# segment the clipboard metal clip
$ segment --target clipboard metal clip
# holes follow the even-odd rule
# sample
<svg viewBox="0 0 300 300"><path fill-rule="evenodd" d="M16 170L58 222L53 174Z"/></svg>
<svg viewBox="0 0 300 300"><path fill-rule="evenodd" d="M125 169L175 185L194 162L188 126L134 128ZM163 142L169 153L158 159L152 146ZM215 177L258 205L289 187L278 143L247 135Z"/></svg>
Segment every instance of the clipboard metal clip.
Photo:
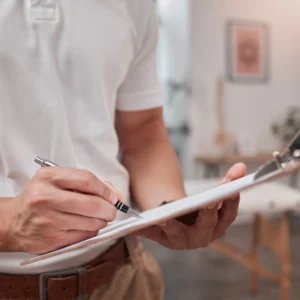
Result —
<svg viewBox="0 0 300 300"><path fill-rule="evenodd" d="M274 172L282 170L283 171L293 169L300 167L300 129L297 133L282 152L277 151L273 153L273 158L259 168L254 177L254 181L259 180L269 175Z"/></svg>

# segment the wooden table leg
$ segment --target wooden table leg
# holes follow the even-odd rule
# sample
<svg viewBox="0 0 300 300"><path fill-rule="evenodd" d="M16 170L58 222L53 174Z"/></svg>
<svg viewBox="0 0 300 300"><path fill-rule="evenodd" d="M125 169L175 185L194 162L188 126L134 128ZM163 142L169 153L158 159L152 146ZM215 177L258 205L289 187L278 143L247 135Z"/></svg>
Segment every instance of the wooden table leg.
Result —
<svg viewBox="0 0 300 300"><path fill-rule="evenodd" d="M280 229L281 241L281 278L280 282L281 288L281 300L289 300L290 294L290 256L289 241L289 218L287 213L284 213L282 217Z"/></svg>
<svg viewBox="0 0 300 300"><path fill-rule="evenodd" d="M256 262L259 263L259 255L260 235L260 217L257 213L254 218L253 226L252 239L252 244L250 257ZM251 271L250 278L250 291L253 293L257 292L258 288L258 282L259 276L256 270L252 269Z"/></svg>
<svg viewBox="0 0 300 300"><path fill-rule="evenodd" d="M270 279L280 285L281 291L281 300L289 300L290 294L290 260L289 237L289 220L288 213L282 213L281 221L277 224L266 219L260 214L257 214L254 219L253 228L252 248L250 254L244 254L237 248L232 245L222 241L216 241L211 245L216 249L234 259L238 262L251 270L250 285L250 289L252 292L256 292L258 288L258 283L259 275ZM266 246L275 253L281 262L281 269L280 273L275 273L265 268L259 264L259 249L260 245Z"/></svg>

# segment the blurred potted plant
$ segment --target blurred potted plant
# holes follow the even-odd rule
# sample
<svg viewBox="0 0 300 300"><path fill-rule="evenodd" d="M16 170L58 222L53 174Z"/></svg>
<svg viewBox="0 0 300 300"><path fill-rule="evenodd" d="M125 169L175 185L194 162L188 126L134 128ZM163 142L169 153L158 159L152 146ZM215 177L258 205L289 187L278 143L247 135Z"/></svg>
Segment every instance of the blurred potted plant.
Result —
<svg viewBox="0 0 300 300"><path fill-rule="evenodd" d="M285 146L293 137L300 129L300 106L293 106L288 109L286 114L284 118L281 121L273 123L271 128L274 135L279 138L282 145Z"/></svg>

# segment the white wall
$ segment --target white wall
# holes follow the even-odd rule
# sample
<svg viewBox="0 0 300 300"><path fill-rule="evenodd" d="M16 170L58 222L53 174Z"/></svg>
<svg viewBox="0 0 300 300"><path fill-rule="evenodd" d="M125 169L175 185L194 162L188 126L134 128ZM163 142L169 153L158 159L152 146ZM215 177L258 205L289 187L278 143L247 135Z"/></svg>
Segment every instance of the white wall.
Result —
<svg viewBox="0 0 300 300"><path fill-rule="evenodd" d="M160 42L159 44L160 50L159 69L162 82L164 82L169 79L180 81L182 80L186 80L189 75L190 69L189 65L190 59L190 32L191 34L190 25L190 16L189 7L190 0L157 0L158 12L162 22L160 30Z"/></svg>
<svg viewBox="0 0 300 300"><path fill-rule="evenodd" d="M189 82L190 74L191 46L190 11L190 0L158 0L158 13L161 20L159 50L159 59L158 64L161 82L165 90L165 98L164 116L166 124L169 128L176 129L181 127L187 123L188 115L188 96L185 90L177 91L175 96L168 84L170 81L182 84L182 83Z"/></svg>
<svg viewBox="0 0 300 300"><path fill-rule="evenodd" d="M192 148L194 153L200 150L204 152L212 151L211 137L215 129L214 106L215 79L219 76L225 76L225 22L229 19L234 18L263 21L267 22L271 29L271 82L261 85L245 84L226 84L226 93L225 97L226 109L226 118L229 129L240 139L245 136L255 143L256 150L272 150L276 144L270 133L270 123L275 120L289 104L300 104L300 0L214 0L191 0L192 36L192 72L193 102L191 110L192 115L193 139Z"/></svg>

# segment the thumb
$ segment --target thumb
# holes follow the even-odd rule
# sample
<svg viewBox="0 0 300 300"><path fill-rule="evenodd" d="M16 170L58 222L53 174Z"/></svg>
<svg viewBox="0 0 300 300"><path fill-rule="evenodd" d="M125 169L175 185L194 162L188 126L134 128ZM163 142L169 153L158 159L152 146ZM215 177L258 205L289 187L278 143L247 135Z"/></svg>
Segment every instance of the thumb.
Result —
<svg viewBox="0 0 300 300"><path fill-rule="evenodd" d="M245 176L246 172L246 165L242 163L237 163L230 168L221 182L221 184L227 183L231 181L235 180L244 176Z"/></svg>
<svg viewBox="0 0 300 300"><path fill-rule="evenodd" d="M224 184L228 183L232 181L242 177L245 176L246 172L246 165L242 163L237 163L230 168L223 179L220 183L221 185ZM220 202L218 205L218 209L222 208L223 202ZM237 194L236 197L239 197L239 194ZM233 198L235 198L234 196Z"/></svg>

